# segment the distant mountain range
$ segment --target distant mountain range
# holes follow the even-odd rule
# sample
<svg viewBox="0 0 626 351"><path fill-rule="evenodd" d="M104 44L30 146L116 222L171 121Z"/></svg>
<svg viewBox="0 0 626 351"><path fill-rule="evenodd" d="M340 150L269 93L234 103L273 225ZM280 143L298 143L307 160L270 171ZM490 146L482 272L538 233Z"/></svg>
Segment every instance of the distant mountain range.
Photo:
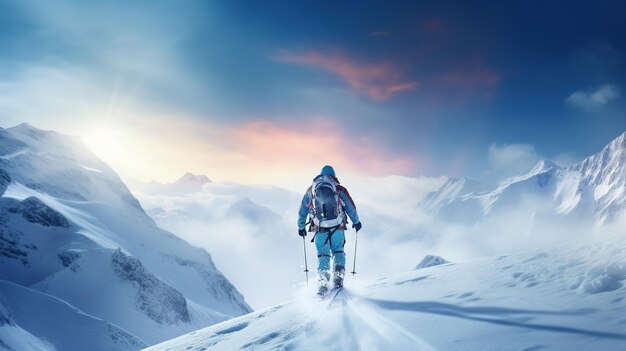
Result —
<svg viewBox="0 0 626 351"><path fill-rule="evenodd" d="M488 218L496 216L513 208L524 206L531 211L540 211L545 215L549 215L578 220L588 220L600 225L612 222L625 213L626 205L626 132L611 142L599 152L578 163L563 168L549 161L540 161L526 173L506 180L494 188L473 180L451 178L436 191L428 195L419 206L422 211L432 214L441 220L464 223L475 223Z"/></svg>
<svg viewBox="0 0 626 351"><path fill-rule="evenodd" d="M0 286L0 346L24 350L24 342L40 349L79 350L134 350L251 311L243 297L215 266L209 253L158 227L113 170L89 151L79 139L23 124L16 127L0 130ZM211 181L205 177L188 174L166 188L184 191ZM77 328L72 339L60 326Z"/></svg>
<svg viewBox="0 0 626 351"><path fill-rule="evenodd" d="M201 191L204 185L212 183L212 180L205 175L196 175L188 172L174 182L164 184L156 181L152 181L145 183L138 180L129 180L132 189L140 191L146 194L165 194L170 195L183 194L187 194Z"/></svg>

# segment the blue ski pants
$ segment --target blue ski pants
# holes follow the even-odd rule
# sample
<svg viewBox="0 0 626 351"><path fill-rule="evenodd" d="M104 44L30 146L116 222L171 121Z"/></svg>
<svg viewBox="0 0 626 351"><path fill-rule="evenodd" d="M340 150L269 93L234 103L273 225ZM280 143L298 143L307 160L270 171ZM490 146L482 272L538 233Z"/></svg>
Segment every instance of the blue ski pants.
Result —
<svg viewBox="0 0 626 351"><path fill-rule="evenodd" d="M340 266L344 269L346 262L346 257L344 251L345 235L343 230L337 230L331 235L330 240L328 240L329 232L317 232L315 236L315 245L317 250L318 262L318 271L330 271L330 259L333 259L334 266Z"/></svg>

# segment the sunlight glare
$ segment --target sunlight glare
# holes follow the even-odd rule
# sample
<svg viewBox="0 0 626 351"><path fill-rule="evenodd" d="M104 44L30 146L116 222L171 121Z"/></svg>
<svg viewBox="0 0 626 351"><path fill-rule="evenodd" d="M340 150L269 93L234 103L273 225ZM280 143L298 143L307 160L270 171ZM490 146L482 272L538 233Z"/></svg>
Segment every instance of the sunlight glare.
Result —
<svg viewBox="0 0 626 351"><path fill-rule="evenodd" d="M83 139L88 148L107 163L116 164L124 163L126 155L128 155L127 133L121 128L105 124L99 124L93 126L88 132L84 134Z"/></svg>

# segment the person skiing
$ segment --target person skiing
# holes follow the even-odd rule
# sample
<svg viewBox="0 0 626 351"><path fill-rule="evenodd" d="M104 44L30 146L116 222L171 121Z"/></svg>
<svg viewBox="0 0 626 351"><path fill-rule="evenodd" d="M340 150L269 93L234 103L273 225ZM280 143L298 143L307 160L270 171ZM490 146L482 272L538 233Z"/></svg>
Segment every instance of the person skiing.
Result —
<svg viewBox="0 0 626 351"><path fill-rule="evenodd" d="M333 289L342 289L345 272L346 258L344 251L345 239L344 232L347 228L347 215L353 223L352 227L359 231L362 226L356 210L356 206L347 189L340 184L333 167L326 165L322 169L319 175L314 178L313 183L305 193L302 199L298 214L298 234L305 238L307 234L306 225L310 224L308 232L315 232L312 242L314 242L317 250L318 263L317 267L318 279L318 295L325 296L329 290L331 271L330 260L333 259ZM310 217L310 222L306 222L307 216Z"/></svg>

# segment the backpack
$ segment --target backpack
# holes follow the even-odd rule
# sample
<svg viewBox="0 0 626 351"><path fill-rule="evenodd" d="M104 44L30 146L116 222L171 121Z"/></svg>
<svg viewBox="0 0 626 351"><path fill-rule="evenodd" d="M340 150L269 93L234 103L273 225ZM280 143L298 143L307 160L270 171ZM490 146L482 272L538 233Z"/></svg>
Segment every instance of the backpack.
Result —
<svg viewBox="0 0 626 351"><path fill-rule="evenodd" d="M335 228L345 223L346 219L344 208L344 204L339 195L337 188L337 182L335 178L329 175L320 175L314 179L311 189L311 199L308 206L313 224L319 228Z"/></svg>

